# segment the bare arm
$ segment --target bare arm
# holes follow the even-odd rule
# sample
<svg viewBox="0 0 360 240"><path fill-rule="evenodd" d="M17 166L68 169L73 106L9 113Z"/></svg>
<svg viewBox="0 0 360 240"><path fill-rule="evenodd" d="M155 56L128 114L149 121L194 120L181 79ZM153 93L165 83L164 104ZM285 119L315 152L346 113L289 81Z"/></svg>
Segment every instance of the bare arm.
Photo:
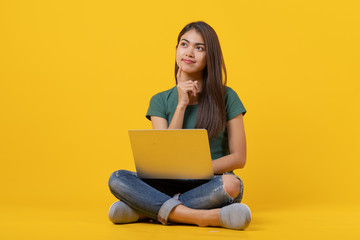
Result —
<svg viewBox="0 0 360 240"><path fill-rule="evenodd" d="M153 129L182 129L183 125L184 116L186 108L189 103L190 99L189 95L193 95L196 96L196 94L199 89L197 83L197 81L194 82L190 80L188 81L183 81L181 78L181 74L182 68L180 65L180 67L177 74L178 86L177 84L178 94L178 104L174 114L171 122L169 126L167 120L163 118L154 116L151 116L151 118Z"/></svg>
<svg viewBox="0 0 360 240"><path fill-rule="evenodd" d="M169 127L168 125L168 121L165 119L161 117L153 116L151 116L152 125L153 129L182 129L184 116L185 111L186 107L179 107L178 105L171 122Z"/></svg>
<svg viewBox="0 0 360 240"><path fill-rule="evenodd" d="M215 174L219 174L241 168L245 167L246 159L246 140L243 119L243 114L239 114L239 115L228 121L227 125L228 135L229 146L230 154L215 160L212 162L214 171Z"/></svg>
<svg viewBox="0 0 360 240"><path fill-rule="evenodd" d="M167 120L161 117L153 116L151 116L151 120L153 129L168 129L168 124Z"/></svg>

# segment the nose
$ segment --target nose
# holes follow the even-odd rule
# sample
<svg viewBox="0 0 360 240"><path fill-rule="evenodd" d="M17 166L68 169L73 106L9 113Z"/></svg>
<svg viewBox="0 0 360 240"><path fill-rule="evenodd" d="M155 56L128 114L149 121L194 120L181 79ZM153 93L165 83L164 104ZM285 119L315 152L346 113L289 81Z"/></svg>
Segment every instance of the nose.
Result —
<svg viewBox="0 0 360 240"><path fill-rule="evenodd" d="M194 57L193 48L191 47L189 47L186 52L185 55L188 57Z"/></svg>

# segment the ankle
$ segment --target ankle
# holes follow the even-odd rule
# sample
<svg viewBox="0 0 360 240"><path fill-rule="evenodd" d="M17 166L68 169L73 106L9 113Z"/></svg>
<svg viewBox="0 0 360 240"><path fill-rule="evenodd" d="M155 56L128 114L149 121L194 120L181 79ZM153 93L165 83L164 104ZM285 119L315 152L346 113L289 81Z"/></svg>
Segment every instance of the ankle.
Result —
<svg viewBox="0 0 360 240"><path fill-rule="evenodd" d="M219 218L220 209L211 209L209 210L203 210L203 212L198 215L201 217L199 217L197 222L196 225L200 226L200 227L213 226L221 226L220 217Z"/></svg>

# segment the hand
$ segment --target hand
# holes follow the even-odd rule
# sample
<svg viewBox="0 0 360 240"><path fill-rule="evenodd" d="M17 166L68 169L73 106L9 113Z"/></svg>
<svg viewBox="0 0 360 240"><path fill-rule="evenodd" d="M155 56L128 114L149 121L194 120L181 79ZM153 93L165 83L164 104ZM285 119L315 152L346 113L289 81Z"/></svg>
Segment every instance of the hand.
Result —
<svg viewBox="0 0 360 240"><path fill-rule="evenodd" d="M196 94L199 92L198 81L191 81L193 80L183 81L181 78L182 67L180 66L178 70L177 76L177 80L178 98L178 106L186 106L189 104L191 96L196 97Z"/></svg>

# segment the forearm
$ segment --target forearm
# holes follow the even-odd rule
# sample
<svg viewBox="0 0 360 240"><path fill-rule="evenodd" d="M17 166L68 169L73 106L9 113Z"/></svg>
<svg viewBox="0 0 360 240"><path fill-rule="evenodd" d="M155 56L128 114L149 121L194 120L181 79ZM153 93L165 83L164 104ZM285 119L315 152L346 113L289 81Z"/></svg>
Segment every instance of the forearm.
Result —
<svg viewBox="0 0 360 240"><path fill-rule="evenodd" d="M186 106L177 106L177 107L174 114L170 124L168 128L169 129L182 129L183 125L184 116L185 112Z"/></svg>
<svg viewBox="0 0 360 240"><path fill-rule="evenodd" d="M235 153L231 153L233 154L230 154L212 161L213 166L214 174L221 174L227 172L232 171L236 169L242 168L245 166L246 158L247 157L240 155L242 154Z"/></svg>

